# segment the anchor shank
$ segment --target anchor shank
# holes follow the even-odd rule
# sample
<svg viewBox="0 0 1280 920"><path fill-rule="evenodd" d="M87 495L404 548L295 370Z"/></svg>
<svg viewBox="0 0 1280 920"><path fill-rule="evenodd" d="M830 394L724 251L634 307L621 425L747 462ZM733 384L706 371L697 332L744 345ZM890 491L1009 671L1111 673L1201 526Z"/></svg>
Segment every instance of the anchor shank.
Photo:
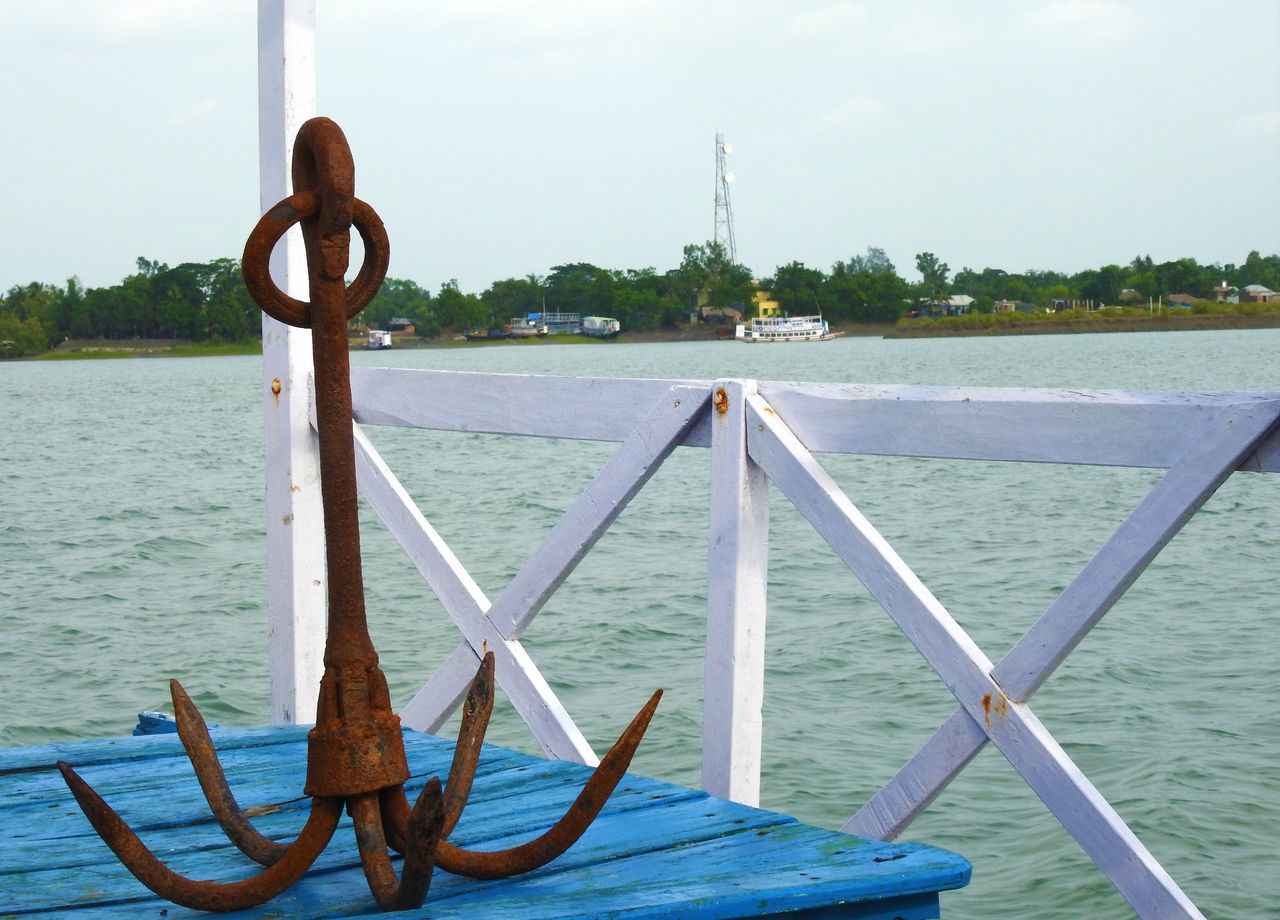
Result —
<svg viewBox="0 0 1280 920"><path fill-rule="evenodd" d="M318 210L300 221L308 260L311 303L309 313L315 371L315 392L328 582L328 629L316 725L308 737L308 769L305 790L308 795L349 797L401 785L409 776L398 717L392 711L389 691L368 631L361 566L347 327L347 318L355 312L344 279L349 262L350 228L355 218L354 167L348 145L336 123L317 118L304 125L296 143L293 169L295 189L319 192Z"/></svg>
<svg viewBox="0 0 1280 920"><path fill-rule="evenodd" d="M328 590L328 634L324 659L326 666L377 666L378 657L368 634L361 565L354 444L351 436L352 406L349 382L349 362L344 304L339 303L336 310L326 308L313 294L313 349L316 369L315 392L326 547Z"/></svg>

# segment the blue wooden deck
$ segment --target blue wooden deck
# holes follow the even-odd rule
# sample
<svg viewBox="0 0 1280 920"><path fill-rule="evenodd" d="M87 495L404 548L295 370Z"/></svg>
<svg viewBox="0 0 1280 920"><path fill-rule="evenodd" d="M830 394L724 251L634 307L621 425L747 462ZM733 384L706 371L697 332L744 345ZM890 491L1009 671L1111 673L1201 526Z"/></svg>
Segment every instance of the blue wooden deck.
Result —
<svg viewBox="0 0 1280 920"><path fill-rule="evenodd" d="M588 833L560 859L528 875L485 883L436 871L424 909L406 916L536 920L594 917L657 918L755 918L783 913L792 918L938 918L938 892L966 885L971 867L961 856L923 845L869 841L800 824L793 818L716 799L702 792L628 775ZM211 817L178 739L171 733L0 750L0 917L87 920L207 916L157 899L125 870L89 827L53 764L60 758L70 762L172 868L192 877L226 881L253 874L257 867L231 847ZM535 835L565 811L590 771L576 764L544 760L486 744L470 802L450 841L474 849L507 847ZM301 826L310 801L300 795L306 759L305 727L211 730L231 786L259 829L274 838L290 840ZM345 817L328 849L305 879L268 904L227 917L284 918L340 918L380 916L363 878L349 819ZM406 730L410 799L429 775L447 775L453 742Z"/></svg>

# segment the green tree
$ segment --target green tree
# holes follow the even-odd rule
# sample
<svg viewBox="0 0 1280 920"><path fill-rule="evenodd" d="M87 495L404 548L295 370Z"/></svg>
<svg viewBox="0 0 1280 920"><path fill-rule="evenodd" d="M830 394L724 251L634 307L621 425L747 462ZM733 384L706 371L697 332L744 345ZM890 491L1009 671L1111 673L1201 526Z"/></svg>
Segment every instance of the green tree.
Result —
<svg viewBox="0 0 1280 920"><path fill-rule="evenodd" d="M256 337L261 327L260 309L253 301L244 284L239 261L223 257L201 267L200 273L205 299L206 334L210 337L218 338L228 341L246 341Z"/></svg>
<svg viewBox="0 0 1280 920"><path fill-rule="evenodd" d="M810 268L797 260L777 268L772 279L767 279L766 286L785 314L797 316L824 312L820 296L824 291L828 278L822 271Z"/></svg>
<svg viewBox="0 0 1280 920"><path fill-rule="evenodd" d="M543 284L546 299L545 309L550 312L577 313L584 315L613 315L613 299L615 280L613 272L589 263L572 263L554 266Z"/></svg>
<svg viewBox="0 0 1280 920"><path fill-rule="evenodd" d="M205 295L197 265L184 263L173 268L163 268L151 278L150 291L158 306L159 320L168 337L195 340L207 339L207 326L205 308ZM120 335L122 330L116 329L114 335Z"/></svg>
<svg viewBox="0 0 1280 920"><path fill-rule="evenodd" d="M1055 302L1066 302L1075 298L1075 292L1065 284L1053 284L1041 288L1038 293L1036 303L1043 307L1050 307Z"/></svg>
<svg viewBox="0 0 1280 920"><path fill-rule="evenodd" d="M1260 284L1274 291L1280 291L1280 255L1261 256L1257 250L1253 250L1248 255L1244 263L1236 272L1236 276L1231 282L1240 288L1253 284Z"/></svg>
<svg viewBox="0 0 1280 920"><path fill-rule="evenodd" d="M905 313L911 290L907 282L898 275L894 266L882 249L868 246L866 254L835 263L826 284L827 297L824 302L830 304L828 316L830 320L850 320L856 322L894 322Z"/></svg>
<svg viewBox="0 0 1280 920"><path fill-rule="evenodd" d="M747 314L754 299L755 287L750 269L729 259L726 247L717 240L701 245L688 245L684 247L681 265L671 276L672 289L682 304L682 308L693 310L703 305L722 307L735 307Z"/></svg>
<svg viewBox="0 0 1280 920"><path fill-rule="evenodd" d="M1125 272L1120 266L1112 264L1104 266L1097 270L1087 270L1073 276L1071 284L1078 290L1081 297L1092 302L1097 306L1116 305L1119 301L1119 295L1124 288Z"/></svg>
<svg viewBox="0 0 1280 920"><path fill-rule="evenodd" d="M922 288L925 295L934 302L941 302L947 298L949 292L948 279L950 270L948 265L940 260L932 252L924 252L916 255L915 259L916 267L922 277Z"/></svg>
<svg viewBox="0 0 1280 920"><path fill-rule="evenodd" d="M14 287L0 297L0 344L0 359L38 353L49 349L55 333L54 319L62 294L56 287L37 283Z"/></svg>
<svg viewBox="0 0 1280 920"><path fill-rule="evenodd" d="M51 344L50 327L40 320L35 318L18 319L15 315L0 313L0 359L40 353L47 350Z"/></svg>
<svg viewBox="0 0 1280 920"><path fill-rule="evenodd" d="M653 267L641 269L630 269L618 274L615 280L612 315L620 321L623 329L636 330L655 329L662 325L679 322L682 311L680 299L673 289L671 273L660 275Z"/></svg>
<svg viewBox="0 0 1280 920"><path fill-rule="evenodd" d="M16 285L0 298L0 314L7 315L21 322L30 319L41 321L53 321L62 292L54 286L35 282L25 285Z"/></svg>
<svg viewBox="0 0 1280 920"><path fill-rule="evenodd" d="M442 285L440 292L432 303L434 316L441 329L456 331L488 326L488 312L480 298L475 295L461 293L454 278Z"/></svg>
<svg viewBox="0 0 1280 920"><path fill-rule="evenodd" d="M431 298L428 292L411 280L386 278L376 296L355 318L356 322L372 329L386 329L393 318L404 318L411 320L420 334L435 325Z"/></svg>
<svg viewBox="0 0 1280 920"><path fill-rule="evenodd" d="M1188 294L1198 298L1211 298L1216 281L1211 272L1191 258L1184 258L1175 261L1163 263L1155 267L1155 271L1160 289L1164 295L1175 294Z"/></svg>
<svg viewBox="0 0 1280 920"><path fill-rule="evenodd" d="M848 271L857 274L896 274L896 268L883 249L879 247L868 246L864 255L854 255L846 264Z"/></svg>
<svg viewBox="0 0 1280 920"><path fill-rule="evenodd" d="M503 325L515 317L522 317L532 312L538 312L541 308L543 289L539 280L534 276L521 279L512 278L496 281L479 296L489 312L491 326Z"/></svg>
<svg viewBox="0 0 1280 920"><path fill-rule="evenodd" d="M68 281L66 290L62 293L52 310L51 316L55 337L61 339L69 336L72 323L72 317L80 312L83 308L84 290L77 277L73 277Z"/></svg>

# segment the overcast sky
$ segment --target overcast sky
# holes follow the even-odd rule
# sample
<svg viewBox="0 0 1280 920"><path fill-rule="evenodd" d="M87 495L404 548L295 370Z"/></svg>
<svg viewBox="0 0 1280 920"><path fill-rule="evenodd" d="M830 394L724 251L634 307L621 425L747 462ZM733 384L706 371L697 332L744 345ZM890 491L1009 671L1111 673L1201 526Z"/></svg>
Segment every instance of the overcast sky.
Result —
<svg viewBox="0 0 1280 920"><path fill-rule="evenodd" d="M556 264L583 261L609 268L674 268L685 244L706 242L715 232L715 132L731 141L732 203L738 259L762 277L794 259L821 270L876 245L913 281L915 253L931 251L952 267L1077 271L1148 254L1158 262L1189 256L1203 263L1241 263L1251 249L1280 253L1280 5L1274 0L982 0L733 0L318 0L318 110L340 122L355 152L358 194L382 215L392 242L391 276L412 279L434 291L451 277L476 294L498 279L546 273ZM252 0L0 0L0 291L31 281L109 286L133 271L139 255L171 264L238 256L257 217L256 6Z"/></svg>

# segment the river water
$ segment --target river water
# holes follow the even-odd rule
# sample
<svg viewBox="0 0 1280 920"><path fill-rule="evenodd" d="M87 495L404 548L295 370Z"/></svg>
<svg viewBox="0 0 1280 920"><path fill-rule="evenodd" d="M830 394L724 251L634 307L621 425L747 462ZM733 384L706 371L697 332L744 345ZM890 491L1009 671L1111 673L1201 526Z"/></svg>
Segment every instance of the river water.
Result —
<svg viewBox="0 0 1280 920"><path fill-rule="evenodd" d="M168 709L166 678L179 677L210 722L245 726L267 721L259 359L234 358L4 363L0 367L0 694L0 746L129 733L140 710ZM1280 895L1280 665L1274 585L1280 559L1280 476L1239 474L1226 483L1032 701L1034 711L1208 916L1272 917ZM769 621L762 806L836 828L912 754L954 706L947 691L834 555L775 490L771 521ZM846 338L819 345L744 346L735 342L513 346L355 353L353 363L499 372L708 379L721 377L873 383L1188 390L1280 390L1280 330L905 340ZM668 692L633 769L686 785L698 785L708 452L684 448L673 455L532 624L523 642L597 750L606 748L655 685ZM823 456L826 468L993 660L1007 651L1159 477L1157 471ZM369 428L375 444L489 596L497 594L613 449L609 445ZM997 752L985 749L905 836L962 852L976 866L970 888L943 897L945 917L1127 918L1132 912ZM399 708L460 638L375 517L365 511L363 545L371 626ZM498 712L489 739L529 751L534 744L509 711Z"/></svg>

